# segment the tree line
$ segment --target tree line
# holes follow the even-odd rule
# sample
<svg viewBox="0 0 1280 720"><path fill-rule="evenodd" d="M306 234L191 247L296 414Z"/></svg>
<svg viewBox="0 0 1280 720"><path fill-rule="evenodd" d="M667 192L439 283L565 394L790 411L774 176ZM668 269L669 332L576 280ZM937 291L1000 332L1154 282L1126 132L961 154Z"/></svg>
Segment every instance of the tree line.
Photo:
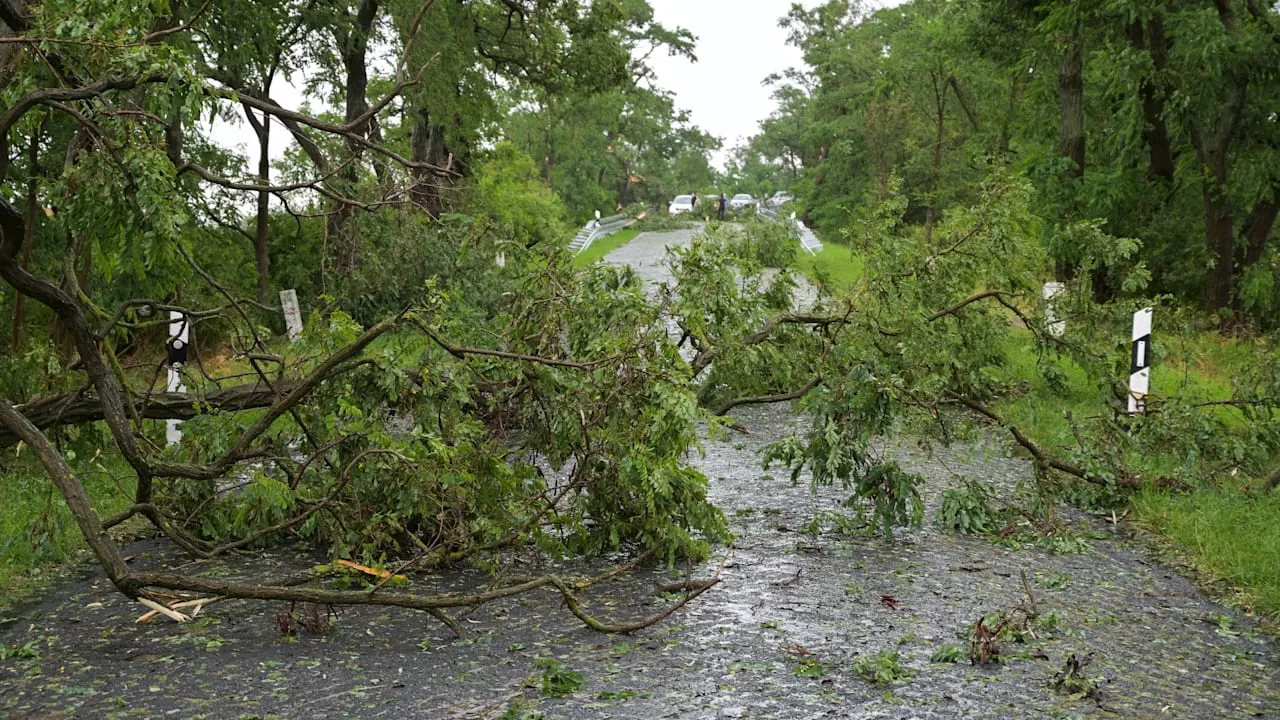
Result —
<svg viewBox="0 0 1280 720"><path fill-rule="evenodd" d="M1105 233L1140 241L1141 252L1087 269L1092 290L1101 301L1121 293L1122 276L1138 267L1150 273L1150 289L1198 306L1224 327L1273 327L1278 302L1276 224L1280 192L1280 15L1274 5L1256 0L1127 0L1123 1L919 0L873 12L857 2L835 0L807 10L796 6L782 22L808 65L772 77L778 108L749 143L736 151L738 172L759 182L795 188L805 198L808 218L833 235L848 222L852 210L879 202L893 177L901 178L911 202L907 217L930 236L941 216L973 200L978 181L996 167L1009 167L1033 181L1042 225L1032 231L1051 252L1059 281L1078 274L1088 253L1065 227L1078 220L1100 220Z"/></svg>

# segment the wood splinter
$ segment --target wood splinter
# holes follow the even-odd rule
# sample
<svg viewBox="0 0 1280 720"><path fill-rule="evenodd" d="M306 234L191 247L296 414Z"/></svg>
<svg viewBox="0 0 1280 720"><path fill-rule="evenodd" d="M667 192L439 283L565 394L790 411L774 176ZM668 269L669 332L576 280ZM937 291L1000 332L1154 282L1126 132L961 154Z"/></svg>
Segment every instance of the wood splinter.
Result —
<svg viewBox="0 0 1280 720"><path fill-rule="evenodd" d="M183 623L190 621L190 617L184 614L171 609L149 598L139 597L138 602L149 608L154 612L168 617L176 622ZM146 622L155 616L149 613L136 620L140 623Z"/></svg>

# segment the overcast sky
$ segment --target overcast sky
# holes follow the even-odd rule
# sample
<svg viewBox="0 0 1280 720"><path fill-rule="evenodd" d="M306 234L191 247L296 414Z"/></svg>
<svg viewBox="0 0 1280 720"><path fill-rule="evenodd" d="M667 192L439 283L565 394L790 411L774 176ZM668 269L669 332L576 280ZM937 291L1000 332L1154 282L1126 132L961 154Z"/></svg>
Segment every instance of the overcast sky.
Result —
<svg viewBox="0 0 1280 720"><path fill-rule="evenodd" d="M716 157L716 164L721 165L726 151L756 133L758 124L773 111L772 89L761 85L766 76L802 64L801 52L786 43L787 32L777 25L792 5L792 0L650 0L657 20L667 27L683 27L697 36L696 62L665 56L651 58L661 86L675 93L677 106L692 111L692 120L704 130L723 139L724 148ZM903 0L868 0L868 7L896 6ZM802 0L801 5L811 7L821 4L820 0Z"/></svg>

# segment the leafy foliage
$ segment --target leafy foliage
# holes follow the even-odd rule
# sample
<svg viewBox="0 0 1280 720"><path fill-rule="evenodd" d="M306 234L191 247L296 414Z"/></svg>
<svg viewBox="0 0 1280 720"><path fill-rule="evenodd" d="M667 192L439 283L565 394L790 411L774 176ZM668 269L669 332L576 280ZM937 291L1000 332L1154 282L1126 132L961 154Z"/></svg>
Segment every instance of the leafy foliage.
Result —
<svg viewBox="0 0 1280 720"><path fill-rule="evenodd" d="M936 519L939 524L954 531L969 534L986 534L998 530L1000 523L998 514L991 506L991 491L976 479L966 478L964 488L949 488L944 491L941 503L938 509Z"/></svg>
<svg viewBox="0 0 1280 720"><path fill-rule="evenodd" d="M914 671L902 665L900 654L895 650L883 650L872 655L865 655L860 657L854 662L853 669L856 675L866 681L875 685L883 687L901 684L908 682L914 677Z"/></svg>
<svg viewBox="0 0 1280 720"><path fill-rule="evenodd" d="M582 689L585 683L584 675L580 672L566 670L565 664L553 658L540 658L534 661L535 667L540 668L542 672L538 680L538 685L543 695L554 697L562 697L570 695Z"/></svg>
<svg viewBox="0 0 1280 720"><path fill-rule="evenodd" d="M1280 15L1273 5L1233 0L1208 8L1195 5L1083 2L1043 4L995 0L965 3L919 0L877 10L849 0L832 0L811 8L794 7L782 21L807 64L772 77L778 109L734 155L733 176L756 187L786 187L801 197L805 216L834 240L868 199L883 196L895 175L905 180L908 221L929 228L940 218L974 203L980 182L994 168L1008 168L1032 181L1046 224L1033 232L1055 260L1057 280L1088 278L1099 298L1133 295L1124 278L1142 258L1149 264L1152 289L1206 308L1217 322L1219 311L1266 329L1274 325L1263 309L1275 303L1276 152L1274 117ZM1143 254L1096 259L1078 239L1082 221L1093 222L1106 234L1140 240Z"/></svg>
<svg viewBox="0 0 1280 720"><path fill-rule="evenodd" d="M935 649L931 656L931 662L935 663L952 664L958 663L965 656L966 652L963 648L953 645L942 645Z"/></svg>

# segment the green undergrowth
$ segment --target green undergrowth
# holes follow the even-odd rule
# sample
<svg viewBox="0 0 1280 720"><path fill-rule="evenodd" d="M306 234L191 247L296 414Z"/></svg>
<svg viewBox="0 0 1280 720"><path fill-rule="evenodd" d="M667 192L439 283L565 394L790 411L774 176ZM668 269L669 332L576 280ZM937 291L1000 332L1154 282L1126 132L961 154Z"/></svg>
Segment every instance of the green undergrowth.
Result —
<svg viewBox="0 0 1280 720"><path fill-rule="evenodd" d="M1170 454L1127 458L1133 466L1142 468L1144 489L1131 499L1130 506L1136 520L1174 543L1196 567L1241 589L1246 604L1275 619L1280 615L1280 492L1265 497L1256 492L1258 481L1227 470L1210 480L1187 476L1181 459ZM1029 332L1015 332L1006 349L1012 381L1021 383L1021 391L994 403L993 409L1047 450L1064 456L1079 442L1071 426L1114 411L1114 399L1108 398L1076 363L1065 357L1053 357L1042 363ZM1251 359L1248 347L1208 334L1167 341L1162 360L1152 367L1152 391L1155 396L1187 398L1200 403L1232 398L1232 377ZM1211 411L1228 428L1242 426L1246 419L1235 410L1224 406ZM1172 482L1178 488L1154 487L1156 481Z"/></svg>
<svg viewBox="0 0 1280 720"><path fill-rule="evenodd" d="M639 235L641 231L636 228L628 228L595 241L585 250L574 256L572 264L576 267L586 267L602 259L611 252L625 245Z"/></svg>

